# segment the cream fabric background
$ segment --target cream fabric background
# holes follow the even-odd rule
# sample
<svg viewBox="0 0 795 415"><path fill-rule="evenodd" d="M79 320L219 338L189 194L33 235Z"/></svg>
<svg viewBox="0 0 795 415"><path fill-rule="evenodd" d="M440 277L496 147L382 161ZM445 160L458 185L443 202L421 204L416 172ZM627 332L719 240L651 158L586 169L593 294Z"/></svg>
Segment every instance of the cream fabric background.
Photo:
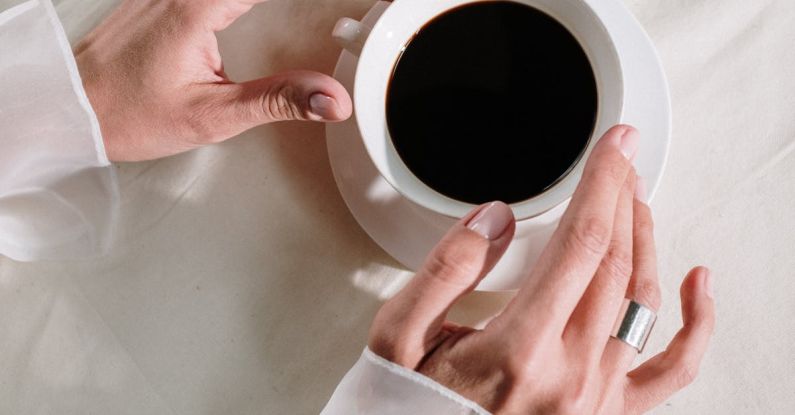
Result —
<svg viewBox="0 0 795 415"><path fill-rule="evenodd" d="M359 229L337 194L326 157L321 125L284 124L256 129L228 143L160 161L119 166L122 210L116 249L98 261L21 264L0 258L0 413L27 414L143 413L172 414L316 414L361 352L369 322L382 299L409 277ZM789 0L626 1L659 47L671 84L674 107L674 139L669 165L654 206L665 304L646 355L660 350L679 326L678 284L691 265L706 263L715 270L719 322L714 341L697 382L656 410L655 414L789 414L795 412L795 327L793 202L795 198L795 51L795 3ZM331 72L339 51L327 36L338 16L363 16L372 0L273 0L257 8L220 37L229 74L242 80L289 68L308 68ZM115 6L116 0L56 0L57 9L74 42ZM475 324L501 307L507 295L477 294L466 299L453 313L459 321Z"/></svg>

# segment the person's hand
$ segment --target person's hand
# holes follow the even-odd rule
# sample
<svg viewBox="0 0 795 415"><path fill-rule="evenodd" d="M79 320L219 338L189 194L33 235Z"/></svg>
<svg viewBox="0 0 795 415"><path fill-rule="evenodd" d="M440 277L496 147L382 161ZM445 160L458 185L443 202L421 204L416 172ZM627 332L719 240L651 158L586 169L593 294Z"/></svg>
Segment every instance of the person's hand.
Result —
<svg viewBox="0 0 795 415"><path fill-rule="evenodd" d="M500 202L481 206L454 226L435 249L412 281L380 310L370 331L369 347L374 353L432 378L495 413L526 414L640 414L657 405L694 380L714 327L714 311L709 270L701 267L691 271L682 284L681 295L684 326L664 351L632 370L637 350L609 336L625 297L657 310L660 304L651 213L644 201L645 184L638 180L630 163L638 144L638 133L630 127L614 127L596 146L588 162L581 182L548 246L510 304L482 330L459 327L445 320L450 307L462 296L473 289L503 255L514 234L515 222L510 209Z"/></svg>
<svg viewBox="0 0 795 415"><path fill-rule="evenodd" d="M260 124L286 120L340 121L351 115L351 101L345 89L331 77L315 72L297 71L239 84L231 82L225 75L215 33L227 27L261 0L126 0L115 12L76 47L75 55L87 94L99 120L109 159L116 161L132 161L153 159L179 153L207 144L222 141Z"/></svg>

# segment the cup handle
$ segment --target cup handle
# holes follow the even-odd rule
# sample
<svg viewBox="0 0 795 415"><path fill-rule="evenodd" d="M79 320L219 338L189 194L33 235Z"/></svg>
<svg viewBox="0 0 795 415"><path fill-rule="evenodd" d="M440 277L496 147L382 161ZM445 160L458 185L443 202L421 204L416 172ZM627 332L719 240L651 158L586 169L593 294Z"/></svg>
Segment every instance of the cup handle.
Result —
<svg viewBox="0 0 795 415"><path fill-rule="evenodd" d="M361 53L364 44L372 29L372 28L360 22L350 18L345 17L338 20L334 28L332 35L335 41L342 47L349 52L358 57Z"/></svg>

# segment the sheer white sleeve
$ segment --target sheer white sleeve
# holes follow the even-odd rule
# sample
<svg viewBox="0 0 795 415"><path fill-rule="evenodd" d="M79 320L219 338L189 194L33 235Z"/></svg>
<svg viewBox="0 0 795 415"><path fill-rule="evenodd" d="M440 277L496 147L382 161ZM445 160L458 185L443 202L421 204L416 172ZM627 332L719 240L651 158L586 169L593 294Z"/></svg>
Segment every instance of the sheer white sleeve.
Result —
<svg viewBox="0 0 795 415"><path fill-rule="evenodd" d="M0 12L0 255L23 261L91 256L104 251L111 237L111 232L118 206L118 192L114 171L107 158L97 120L87 98L68 42L50 0L30 0Z"/></svg>
<svg viewBox="0 0 795 415"><path fill-rule="evenodd" d="M429 378L382 358L366 348L358 361L339 384L321 415L407 415L430 414L439 415L490 414L486 410Z"/></svg>
<svg viewBox="0 0 795 415"><path fill-rule="evenodd" d="M30 0L0 12L0 254L22 261L89 256L103 251L109 242L118 206L118 193L115 175L105 153L97 120L84 91L70 47L50 0ZM485 410L427 377L386 360L365 349L359 360L341 382L324 410L322 415L375 415L430 414L438 415L489 414Z"/></svg>

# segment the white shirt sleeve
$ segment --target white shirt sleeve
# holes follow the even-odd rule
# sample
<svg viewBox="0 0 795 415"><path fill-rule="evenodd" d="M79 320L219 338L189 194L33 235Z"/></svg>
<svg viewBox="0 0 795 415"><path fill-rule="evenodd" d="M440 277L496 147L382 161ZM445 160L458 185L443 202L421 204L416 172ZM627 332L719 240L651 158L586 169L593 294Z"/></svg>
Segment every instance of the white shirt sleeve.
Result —
<svg viewBox="0 0 795 415"><path fill-rule="evenodd" d="M50 0L30 0L0 12L0 254L21 261L86 257L103 252L110 241L119 201L116 178L105 152L98 123L84 90L71 49Z"/></svg>
<svg viewBox="0 0 795 415"><path fill-rule="evenodd" d="M109 243L119 204L117 180L105 152L98 122L85 93L70 47L50 0L29 0L0 13L0 255L23 261L90 256L104 251ZM484 409L427 377L386 360L365 349L359 360L340 383L321 415L370 415L429 414L439 415L488 414Z"/></svg>
<svg viewBox="0 0 795 415"><path fill-rule="evenodd" d="M446 415L486 415L490 412L431 379L423 375L382 358L366 348L358 361L339 384L321 415L416 415L423 414Z"/></svg>

